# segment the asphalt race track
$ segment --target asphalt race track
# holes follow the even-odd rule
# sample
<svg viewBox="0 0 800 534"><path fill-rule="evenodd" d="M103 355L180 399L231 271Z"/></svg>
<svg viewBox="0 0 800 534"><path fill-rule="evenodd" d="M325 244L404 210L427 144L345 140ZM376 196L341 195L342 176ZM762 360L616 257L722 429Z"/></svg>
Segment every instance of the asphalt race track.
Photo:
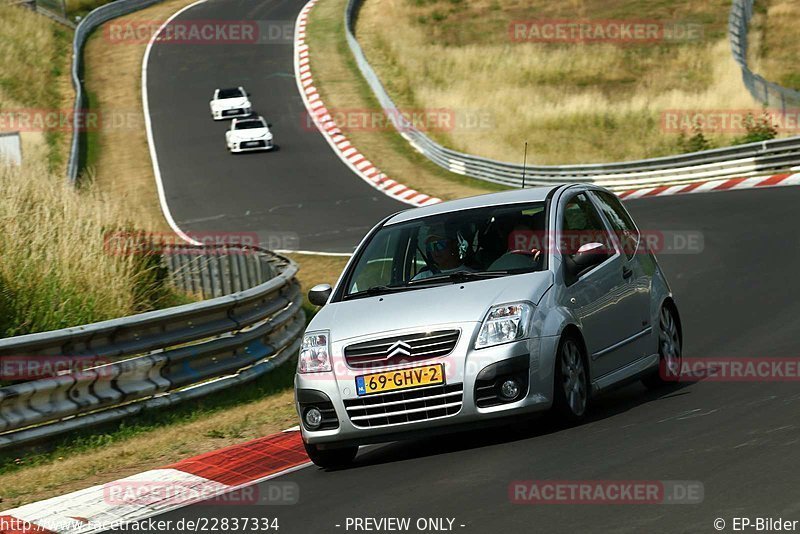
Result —
<svg viewBox="0 0 800 534"><path fill-rule="evenodd" d="M737 383L698 382L651 393L637 383L597 399L588 422L576 428L561 428L538 417L500 429L363 448L351 470L326 472L311 466L279 478L299 484L300 504L268 507L196 505L164 514L155 519L214 517L277 517L282 534L344 532L347 517L454 517L456 533L609 532L715 532L713 520L735 516L800 518L797 490L800 456L800 390L795 383ZM238 45L206 47L156 45L151 60L149 85L155 132L170 208L184 230L226 230L289 231L298 233L303 249L350 250L366 229L384 215L403 206L372 190L339 162L320 135L299 127L303 107L292 78L291 47L274 46L260 53ZM800 260L800 244L796 228L800 187L684 195L627 202L642 229L700 231L704 238L704 250L693 254L662 254L659 258L675 292L683 320L685 357L796 357L800 348L800 292L795 278ZM509 502L508 487L514 480L693 480L705 485L702 505L516 505ZM212 124L206 103L215 85L245 84L259 110L273 122L280 152L235 158L224 153L223 124ZM198 19L237 18L293 20L301 2L248 2L223 0L200 5L182 15Z"/></svg>
<svg viewBox="0 0 800 534"><path fill-rule="evenodd" d="M154 140L169 210L182 230L189 233L212 234L231 232L257 232L262 243L270 248L332 252L349 252L372 226L385 216L411 206L393 200L354 175L336 155L316 128L305 120L306 111L294 79L292 32L287 30L288 39L278 38L263 44L196 44L156 42L149 55L147 88ZM242 85L250 92L255 111L272 123L277 151L229 155L223 138L230 121L213 122L208 104L216 88ZM216 0L190 8L175 20L200 20L265 21L273 28L293 27L304 0Z"/></svg>
<svg viewBox="0 0 800 534"><path fill-rule="evenodd" d="M796 383L739 383L701 382L653 393L637 383L597 399L589 423L563 430L539 418L490 432L476 432L363 448L351 470L325 472L313 466L279 478L299 484L300 504L268 507L194 505L159 517L168 519L241 516L278 517L282 533L343 533L346 517L455 517L458 533L598 532L715 532L712 523L716 517L749 516L797 518L800 512L797 494L800 394ZM689 195L632 201L627 204L643 229L703 231L703 253L663 255L659 258L678 299L684 325L685 357L796 357L800 346L800 296L793 280L800 257L797 233L786 221L796 220L800 187ZM508 486L514 480L696 480L704 484L704 503L697 505L522 505L509 503Z"/></svg>

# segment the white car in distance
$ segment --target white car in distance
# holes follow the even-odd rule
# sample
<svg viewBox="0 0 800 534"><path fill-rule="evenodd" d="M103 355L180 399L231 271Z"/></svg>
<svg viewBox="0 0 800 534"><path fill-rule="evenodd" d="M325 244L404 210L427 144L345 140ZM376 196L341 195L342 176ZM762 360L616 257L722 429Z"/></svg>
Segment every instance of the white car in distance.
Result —
<svg viewBox="0 0 800 534"><path fill-rule="evenodd" d="M274 149L273 140L273 135L268 127L272 126L264 120L262 116L243 119L234 119L231 124L230 129L225 133L226 145L229 151L233 153L238 153L247 151L270 150Z"/></svg>
<svg viewBox="0 0 800 534"><path fill-rule="evenodd" d="M248 93L240 86L236 88L220 89L216 89L213 97L210 103L210 109L214 120L222 120L240 117L246 117L252 114L252 105L248 97Z"/></svg>

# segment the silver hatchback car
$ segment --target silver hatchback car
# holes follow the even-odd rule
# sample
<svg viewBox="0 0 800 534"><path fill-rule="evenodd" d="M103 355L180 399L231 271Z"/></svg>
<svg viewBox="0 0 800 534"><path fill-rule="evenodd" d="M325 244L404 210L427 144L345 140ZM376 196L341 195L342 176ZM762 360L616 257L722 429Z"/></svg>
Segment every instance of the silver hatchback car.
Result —
<svg viewBox="0 0 800 534"><path fill-rule="evenodd" d="M551 409L569 422L582 420L594 395L622 382L639 378L653 388L677 375L681 362L681 323L671 290L647 242L615 194L597 186L574 184L526 189L467 198L400 212L381 221L361 242L335 286L321 284L311 289L308 300L321 308L304 333L295 382L295 398L304 442L311 460L321 467L341 467L354 460L359 445L483 425L497 418Z"/></svg>

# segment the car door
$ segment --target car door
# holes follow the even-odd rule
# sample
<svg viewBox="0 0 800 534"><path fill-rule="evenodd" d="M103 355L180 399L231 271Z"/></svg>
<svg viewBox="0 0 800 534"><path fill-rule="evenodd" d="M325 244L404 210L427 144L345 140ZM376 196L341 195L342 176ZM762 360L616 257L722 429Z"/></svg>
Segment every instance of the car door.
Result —
<svg viewBox="0 0 800 534"><path fill-rule="evenodd" d="M629 280L624 275L625 259L610 233L607 225L585 190L573 195L560 204L558 223L559 246L562 257L575 254L582 243L599 242L603 244L609 257L583 274L570 284L567 276L561 275L564 282L563 305L570 309L580 323L590 360L593 380L625 365L635 359L629 343L624 342L638 330L639 319L635 304L631 298ZM563 260L561 266L562 271L566 268Z"/></svg>
<svg viewBox="0 0 800 534"><path fill-rule="evenodd" d="M655 263L646 248L640 232L633 220L618 198L609 192L596 190L589 192L600 212L611 228L614 237L623 254L623 271L629 286L629 296L637 312L638 322L638 337L631 342L634 355L645 356L653 353L653 348L649 342L652 328L650 315L651 309L650 303L651 297L652 278L655 270Z"/></svg>

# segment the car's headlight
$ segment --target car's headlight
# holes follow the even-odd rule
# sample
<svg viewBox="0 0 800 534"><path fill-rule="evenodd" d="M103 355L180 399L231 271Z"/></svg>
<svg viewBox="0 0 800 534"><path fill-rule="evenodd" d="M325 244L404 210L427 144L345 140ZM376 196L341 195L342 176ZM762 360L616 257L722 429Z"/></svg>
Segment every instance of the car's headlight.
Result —
<svg viewBox="0 0 800 534"><path fill-rule="evenodd" d="M476 349L488 347L528 337L529 321L533 308L529 303L520 302L500 305L492 307L487 314L481 326L475 345Z"/></svg>
<svg viewBox="0 0 800 534"><path fill-rule="evenodd" d="M318 331L304 334L298 361L298 371L301 373L310 373L331 371L329 331Z"/></svg>

